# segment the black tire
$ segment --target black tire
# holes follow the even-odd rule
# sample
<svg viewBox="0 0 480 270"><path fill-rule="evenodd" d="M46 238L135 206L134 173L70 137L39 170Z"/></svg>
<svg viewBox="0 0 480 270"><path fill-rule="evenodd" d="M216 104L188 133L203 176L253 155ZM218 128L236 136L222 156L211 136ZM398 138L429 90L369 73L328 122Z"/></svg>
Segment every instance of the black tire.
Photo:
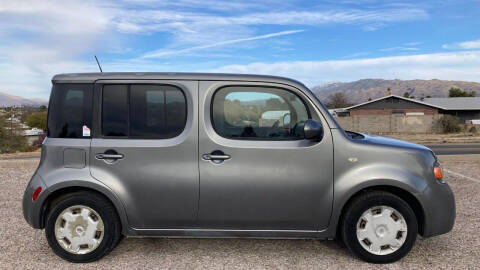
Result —
<svg viewBox="0 0 480 270"><path fill-rule="evenodd" d="M115 208L104 196L93 192L80 191L73 193L67 194L55 201L50 210L47 217L45 232L48 243L55 253L62 258L68 261L78 263L85 263L95 261L108 254L120 241L122 237L121 230L121 224ZM89 253L83 254L74 254L67 251L57 242L55 235L55 223L57 218L65 209L75 205L82 205L87 206L96 211L100 216L104 224L104 234L103 239L98 247Z"/></svg>
<svg viewBox="0 0 480 270"><path fill-rule="evenodd" d="M391 193L383 191L370 191L362 194L353 199L348 205L340 225L340 234L344 243L351 253L364 261L372 263L392 263L404 257L411 249L416 241L418 230L417 220L415 214L409 205L401 198ZM384 255L379 255L373 254L364 249L357 238L357 223L364 212L373 207L382 205L392 207L399 212L404 218L407 225L407 235L404 243L399 249L392 253Z"/></svg>

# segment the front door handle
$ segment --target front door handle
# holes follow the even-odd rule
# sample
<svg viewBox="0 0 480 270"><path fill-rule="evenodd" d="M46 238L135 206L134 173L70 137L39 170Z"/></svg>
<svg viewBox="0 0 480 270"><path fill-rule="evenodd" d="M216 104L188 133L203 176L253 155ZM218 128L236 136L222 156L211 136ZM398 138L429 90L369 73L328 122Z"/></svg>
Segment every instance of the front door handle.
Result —
<svg viewBox="0 0 480 270"><path fill-rule="evenodd" d="M223 151L216 150L208 154L203 154L202 157L204 160L211 161L215 163L220 163L231 158L231 156L222 152Z"/></svg>

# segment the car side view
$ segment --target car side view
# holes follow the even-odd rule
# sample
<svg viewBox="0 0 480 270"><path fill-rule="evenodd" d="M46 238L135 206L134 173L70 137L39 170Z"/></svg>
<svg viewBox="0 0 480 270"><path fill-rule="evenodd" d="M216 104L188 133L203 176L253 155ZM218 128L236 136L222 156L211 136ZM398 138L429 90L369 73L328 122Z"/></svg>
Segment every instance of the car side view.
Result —
<svg viewBox="0 0 480 270"><path fill-rule="evenodd" d="M43 143L40 163L26 189L23 200L24 217L33 228L44 229L49 244L54 252L62 258L72 262L89 262L97 260L109 253L125 237L239 237L340 239L357 258L374 263L389 263L400 259L410 251L418 235L426 237L447 233L453 228L455 217L455 203L452 191L443 179L441 167L434 153L424 146L385 137L362 134L343 130L313 93L301 83L287 78L252 75L184 73L81 73L54 75L49 107L47 136Z"/></svg>

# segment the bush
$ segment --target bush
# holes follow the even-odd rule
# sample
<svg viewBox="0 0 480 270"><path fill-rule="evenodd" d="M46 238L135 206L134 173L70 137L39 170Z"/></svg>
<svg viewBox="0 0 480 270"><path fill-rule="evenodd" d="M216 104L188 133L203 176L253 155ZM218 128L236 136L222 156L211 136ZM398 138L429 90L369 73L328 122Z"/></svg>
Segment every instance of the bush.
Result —
<svg viewBox="0 0 480 270"><path fill-rule="evenodd" d="M460 132L461 130L461 128L459 124L459 119L456 117L449 115L443 115L438 121L438 123L441 129L444 133L449 133Z"/></svg>
<svg viewBox="0 0 480 270"><path fill-rule="evenodd" d="M473 133L477 133L478 131L476 127L477 126L472 126L469 130L469 132Z"/></svg>
<svg viewBox="0 0 480 270"><path fill-rule="evenodd" d="M10 135L10 136L0 139L0 153L5 153L24 152L31 151L32 147L28 144L26 137L17 135Z"/></svg>
<svg viewBox="0 0 480 270"><path fill-rule="evenodd" d="M15 131L13 132L6 128L8 126L4 118L0 116L0 153L13 153L18 151L23 152L32 150L32 147L28 143L27 138Z"/></svg>

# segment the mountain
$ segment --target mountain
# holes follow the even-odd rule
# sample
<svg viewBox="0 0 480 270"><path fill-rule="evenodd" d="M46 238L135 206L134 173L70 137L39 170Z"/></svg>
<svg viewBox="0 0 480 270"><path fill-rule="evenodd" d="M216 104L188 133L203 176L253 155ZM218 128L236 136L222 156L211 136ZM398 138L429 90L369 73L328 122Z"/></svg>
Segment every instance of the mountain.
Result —
<svg viewBox="0 0 480 270"><path fill-rule="evenodd" d="M416 98L431 96L432 97L448 97L448 92L451 87L459 88L465 91L475 91L479 97L480 93L480 83L474 82L458 81L436 80L438 79L428 80L403 80L363 79L352 82L339 82L331 83L326 85L316 86L311 89L323 102L327 101L330 95L337 92L343 92L348 98L350 103L357 104L367 101L369 98L374 99L379 98L386 95L387 89L391 89L392 94L403 96L404 93L407 92Z"/></svg>
<svg viewBox="0 0 480 270"><path fill-rule="evenodd" d="M38 99L39 98L29 99L18 96L11 95L4 93L0 93L0 107L17 106L25 105L32 106L37 106L46 105L48 104L48 100Z"/></svg>

